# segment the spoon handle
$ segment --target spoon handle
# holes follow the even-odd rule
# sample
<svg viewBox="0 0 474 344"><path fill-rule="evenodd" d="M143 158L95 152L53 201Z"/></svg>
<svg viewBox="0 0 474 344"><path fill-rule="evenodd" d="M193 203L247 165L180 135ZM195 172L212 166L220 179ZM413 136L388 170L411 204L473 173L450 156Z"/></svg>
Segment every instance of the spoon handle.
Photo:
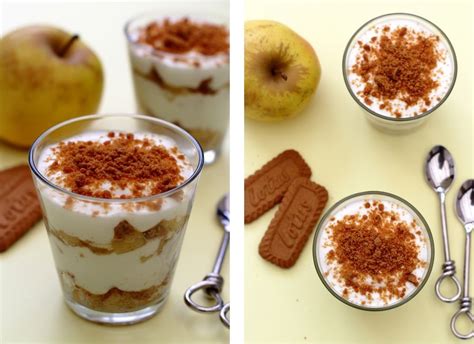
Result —
<svg viewBox="0 0 474 344"><path fill-rule="evenodd" d="M464 279L463 292L463 296L460 301L460 307L458 311L454 314L451 320L451 329L453 333L457 338L462 339L467 339L474 338L474 330L467 333L461 333L456 327L456 322L461 316L466 315L471 322L474 322L474 317L471 311L472 304L472 300L469 294L470 265L471 238L472 227L468 228L468 224L466 226L465 258L464 265L463 277Z"/></svg>
<svg viewBox="0 0 474 344"><path fill-rule="evenodd" d="M455 263L450 257L449 240L447 227L446 206L445 204L446 196L444 192L439 192L438 195L439 195L441 215L442 233L444 253L445 260L442 266L443 271L441 276L437 280L435 286L435 292L437 296L440 300L444 302L451 303L456 301L460 298L462 290L461 285L459 281L455 276L456 270ZM441 285L443 281L449 279L451 279L454 284L456 289L456 293L451 297L447 297L442 294L441 289Z"/></svg>
<svg viewBox="0 0 474 344"><path fill-rule="evenodd" d="M469 298L469 294L470 294L469 290L470 276L470 263L471 241L471 231L467 229L467 224L466 227L466 238L465 247L464 264L463 279L464 277L463 293L463 297L465 298Z"/></svg>
<svg viewBox="0 0 474 344"><path fill-rule="evenodd" d="M230 303L228 303L224 305L220 312L220 318L223 324L228 328L230 328L230 320L229 316L230 308Z"/></svg>
<svg viewBox="0 0 474 344"><path fill-rule="evenodd" d="M451 261L450 255L449 240L448 232L447 227L446 206L445 203L446 198L446 194L444 192L440 192L439 194L441 217L442 233L443 243L445 262L450 261ZM454 261L453 264L454 266Z"/></svg>
<svg viewBox="0 0 474 344"><path fill-rule="evenodd" d="M461 284L454 274L455 274L454 261L448 261L443 264L443 272L436 282L435 287L435 291L438 298L442 301L447 303L451 303L456 301L460 298L462 290ZM443 281L448 279L451 279L456 289L456 294L451 297L447 297L442 294L441 289L441 285Z"/></svg>
<svg viewBox="0 0 474 344"><path fill-rule="evenodd" d="M230 234L231 233L226 230L224 233L219 249L218 253L216 257L212 272L219 275L220 274L223 263L227 250L229 243L230 238Z"/></svg>

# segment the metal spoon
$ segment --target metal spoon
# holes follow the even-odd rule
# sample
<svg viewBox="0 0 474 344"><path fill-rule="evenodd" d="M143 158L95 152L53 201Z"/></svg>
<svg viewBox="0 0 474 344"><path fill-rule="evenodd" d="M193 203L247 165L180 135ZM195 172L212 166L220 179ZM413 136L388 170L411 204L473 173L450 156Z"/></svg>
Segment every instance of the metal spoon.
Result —
<svg viewBox="0 0 474 344"><path fill-rule="evenodd" d="M473 323L474 321L474 317L471 311L472 299L469 295L470 265L471 239L471 234L474 229L474 178L465 182L461 187L457 195L456 204L456 212L459 219L463 224L466 232L464 264L463 277L464 281L463 288L463 296L460 301L460 309L453 315L451 322L451 328L456 337L463 339L474 338L474 331L472 330L467 334L460 333L456 328L456 321L461 315L466 314Z"/></svg>
<svg viewBox="0 0 474 344"><path fill-rule="evenodd" d="M454 161L449 151L444 146L436 146L429 152L425 166L425 173L428 182L439 196L441 212L442 235L443 239L444 255L445 260L442 266L443 271L441 275L437 280L435 286L435 291L438 298L444 302L454 302L459 299L461 292L461 286L455 275L456 270L454 261L450 257L449 241L447 228L446 209L445 203L446 197L446 193L449 189L455 177ZM445 297L441 292L441 283L449 277L454 283L456 287L456 294L451 297Z"/></svg>
<svg viewBox="0 0 474 344"><path fill-rule="evenodd" d="M217 208L217 216L223 228L224 233L214 265L212 272L206 275L203 280L197 283L186 290L184 297L185 303L194 310L207 313L210 312L217 312L222 310L224 306L223 300L220 294L224 281L223 277L220 274L222 266L228 246L230 238L230 216L229 197L227 193L219 202ZM199 290L203 290L209 298L214 300L216 302L211 306L206 306L198 304L192 299L192 295ZM227 306L225 312L220 314L222 322L228 327L229 321L227 317L228 310L230 306Z"/></svg>
<svg viewBox="0 0 474 344"><path fill-rule="evenodd" d="M229 316L230 308L230 303L228 303L221 309L220 314L220 318L222 323L228 328L230 328L230 320Z"/></svg>

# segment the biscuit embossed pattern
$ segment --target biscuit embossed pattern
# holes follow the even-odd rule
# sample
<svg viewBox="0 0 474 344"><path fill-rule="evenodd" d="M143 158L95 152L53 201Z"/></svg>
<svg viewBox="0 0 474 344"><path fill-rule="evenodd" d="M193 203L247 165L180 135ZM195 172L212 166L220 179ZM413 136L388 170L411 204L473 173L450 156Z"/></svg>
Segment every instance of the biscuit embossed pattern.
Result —
<svg viewBox="0 0 474 344"><path fill-rule="evenodd" d="M274 158L253 174L245 179L245 203L244 207L245 219L245 223L249 223L255 220L275 205L280 202L292 181L298 177L305 177L309 178L311 175L311 171L309 167L298 152L294 150L286 150Z"/></svg>
<svg viewBox="0 0 474 344"><path fill-rule="evenodd" d="M311 181L304 177L301 177L294 180L287 191L277 212L263 238L259 246L259 253L265 259L283 268L289 268L295 264L298 258L325 206L328 199L328 194L325 188Z"/></svg>
<svg viewBox="0 0 474 344"><path fill-rule="evenodd" d="M33 183L29 169L27 165L21 165L4 170L0 172L0 252L5 251L26 233L32 225L41 219L41 208L35 192Z"/></svg>

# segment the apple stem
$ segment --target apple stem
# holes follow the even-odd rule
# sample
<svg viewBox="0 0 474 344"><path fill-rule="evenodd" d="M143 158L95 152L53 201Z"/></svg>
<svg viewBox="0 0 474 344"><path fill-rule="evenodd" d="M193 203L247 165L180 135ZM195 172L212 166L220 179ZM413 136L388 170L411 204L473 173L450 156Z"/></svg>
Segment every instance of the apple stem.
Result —
<svg viewBox="0 0 474 344"><path fill-rule="evenodd" d="M288 77L285 73L281 71L276 68L275 68L273 69L272 70L272 75L274 76L279 75L283 80L287 81Z"/></svg>
<svg viewBox="0 0 474 344"><path fill-rule="evenodd" d="M59 56L62 57L64 56L75 41L79 39L79 35L75 34L74 35L70 37L70 38L66 43L61 49L59 52Z"/></svg>

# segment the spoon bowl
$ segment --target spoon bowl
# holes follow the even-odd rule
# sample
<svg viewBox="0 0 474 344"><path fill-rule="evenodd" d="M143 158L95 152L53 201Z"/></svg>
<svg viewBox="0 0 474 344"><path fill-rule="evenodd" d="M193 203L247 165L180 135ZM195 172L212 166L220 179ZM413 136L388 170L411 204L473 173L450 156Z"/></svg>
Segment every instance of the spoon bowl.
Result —
<svg viewBox="0 0 474 344"><path fill-rule="evenodd" d="M444 302L454 302L459 299L461 292L461 286L455 275L456 271L455 262L451 259L450 255L448 231L446 211L446 194L450 187L454 179L455 175L454 160L451 154L445 147L438 145L432 148L428 154L425 164L425 174L427 181L438 196L440 203L440 207L442 234L444 257L444 262L442 266L442 273L435 283L435 291L438 298ZM446 280L452 280L456 288L456 293L450 297L446 297L441 291L441 284Z"/></svg>
<svg viewBox="0 0 474 344"><path fill-rule="evenodd" d="M457 195L456 202L456 212L459 219L465 226L467 231L472 231L474 226L474 179L464 182L459 191Z"/></svg>
<svg viewBox="0 0 474 344"><path fill-rule="evenodd" d="M435 191L439 193L442 192L446 192L450 188L455 176L455 172L454 161L449 151L444 146L438 145L433 147L428 154L425 166L425 173L428 182Z"/></svg>
<svg viewBox="0 0 474 344"><path fill-rule="evenodd" d="M230 217L230 209L229 198L229 194L225 194L220 200L218 203L217 208L217 216L224 228L227 232L229 231Z"/></svg>

